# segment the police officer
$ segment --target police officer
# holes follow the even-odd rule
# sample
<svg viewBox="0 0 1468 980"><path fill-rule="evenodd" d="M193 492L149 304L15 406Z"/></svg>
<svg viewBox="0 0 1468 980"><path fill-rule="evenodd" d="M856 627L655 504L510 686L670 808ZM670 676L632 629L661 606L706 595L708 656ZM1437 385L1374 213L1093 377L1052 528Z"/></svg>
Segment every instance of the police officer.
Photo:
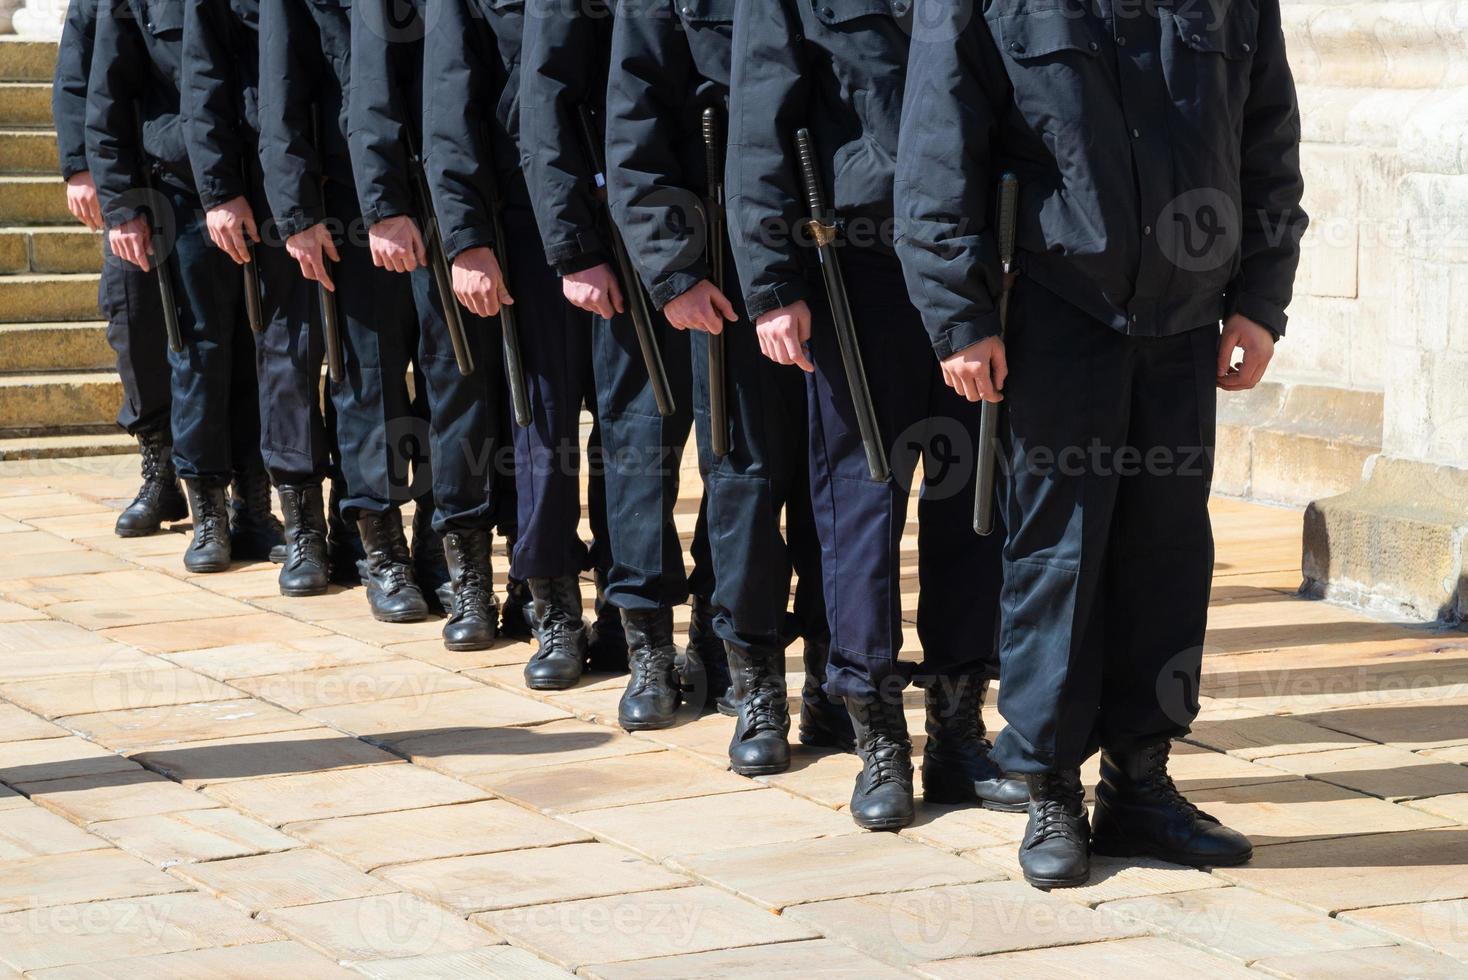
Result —
<svg viewBox="0 0 1468 980"><path fill-rule="evenodd" d="M607 471L607 505L612 563L605 590L607 602L621 610L627 635L631 676L619 708L619 721L628 731L664 728L674 724L681 697L677 650L673 638L673 607L695 595L693 621L683 677L699 677L710 660L712 575L707 555L707 531L702 506L694 546L695 569L690 580L673 518L682 452L691 427L691 373L688 337L656 315L652 324L674 396L675 410L668 418L660 418L631 317L626 314L622 290L640 288L636 282L620 282L611 264L604 208L597 198L597 172L582 135L581 113L591 113L594 140L604 140L605 94L614 12L604 0L571 5L555 0L530 0L525 31L521 86L520 138L545 256L561 276L564 296L576 306L593 313L592 339L597 407ZM718 679L704 687L710 701L724 692Z"/></svg>
<svg viewBox="0 0 1468 980"><path fill-rule="evenodd" d="M872 829L897 829L913 819L911 747L900 692L915 675L924 686L928 739L924 753L924 798L936 802L978 801L996 809L1023 809L1025 789L991 763L979 715L985 690L996 669L994 644L1000 578L998 547L972 534L972 455L979 411L947 389L917 311L909 300L893 248L892 180L912 18L908 0L739 0L735 23L729 164L731 230L749 311L765 353L780 364L798 364L808 375L813 496L833 635L825 689L846 700L864 765L853 792L851 814L858 825ZM799 243L806 211L792 137L803 126L812 132L817 168L836 210L841 234L840 256L883 444L893 464L888 480L871 478L826 299L810 275L814 250ZM920 599L916 624L924 655L921 665L898 661L902 632L900 549L913 473L921 453L926 481L918 509Z"/></svg>
<svg viewBox="0 0 1468 980"><path fill-rule="evenodd" d="M270 493L259 450L262 420L248 326L245 321L241 276L228 255L210 243L185 147L180 94L184 8L177 0L114 0L100 9L89 81L87 150L113 252L146 272L168 275L179 300L177 315L184 349L169 353L172 390L171 415L174 463L187 488L195 529L183 562L190 572L217 572L229 568L231 558L266 559L281 542L281 528L270 510ZM273 424L274 407L266 405L265 425ZM155 242L149 218L164 232ZM154 194L143 191L150 179L157 185Z"/></svg>
<svg viewBox="0 0 1468 980"><path fill-rule="evenodd" d="M339 317L344 371L341 383L330 384L343 493L331 512L358 525L365 555L355 563L375 619L390 622L417 621L427 616L427 602L414 579L398 501L410 496L412 475L404 468L396 441L412 412L406 378L414 319L411 291L405 278L375 267L366 244L346 136L346 94L352 61L350 7L332 3L260 0L260 153L267 195L280 237L305 278L322 285L312 317L320 329L324 308L334 308ZM333 578L348 578L352 558L346 550L331 552Z"/></svg>
<svg viewBox="0 0 1468 980"><path fill-rule="evenodd" d="M117 424L139 441L143 482L137 495L116 521L115 530L120 537L144 536L157 532L163 522L183 520L189 512L173 466L170 421L170 390L160 294L153 276L113 255L104 238L99 304L108 321L107 340L115 354L124 397ZM62 177L67 183L68 210L91 231L102 231L103 223L97 192L86 156L85 118L88 85L99 0L71 0L60 41L52 93L52 105Z"/></svg>
<svg viewBox="0 0 1468 980"><path fill-rule="evenodd" d="M790 765L789 719L784 660L792 566L800 576L792 624L806 642L800 736L807 745L851 747L852 731L846 711L820 692L830 642L809 493L805 388L801 372L763 358L753 327L744 316L737 275L726 248L711 249L703 210L710 194L710 166L722 174L734 8L733 0L665 0L627 8L615 21L608 93L608 181L617 219L650 296L673 326L690 331L698 445L705 479L715 579L715 627L726 648L739 717L730 747L731 769L751 777L785 771ZM709 348L716 341L725 345L728 454L716 457L711 443ZM715 109L713 162L704 141L703 117L708 108ZM724 256L724 269L710 266L715 251ZM716 274L730 287L726 293L711 280Z"/></svg>
<svg viewBox="0 0 1468 980"><path fill-rule="evenodd" d="M272 424L262 427L261 453L269 476L279 492L290 552L279 574L279 590L288 597L324 594L329 582L326 520L322 486L330 460L330 442L321 414L320 371L323 352L319 334L313 329L311 284L299 274L271 220L258 158L259 0L194 0L185 13L182 103L185 141L212 242L242 267L253 264L260 292L261 332L255 336L256 367L262 411L269 413Z"/></svg>
<svg viewBox="0 0 1468 980"><path fill-rule="evenodd" d="M1066 2L1041 11L1003 0L978 9L964 0L940 0L914 48L899 166L898 207L910 231L902 256L934 337L950 336L947 376L965 395L1006 405L1009 463L1002 709L1010 723L996 744L995 759L1026 776L1034 803L1019 859L1027 879L1043 888L1086 881L1089 851L1214 867L1247 861L1251 843L1186 802L1167 773L1170 744L1194 719L1213 563L1208 503L1217 389L1246 390L1259 381L1285 324L1306 216L1300 211L1299 117L1282 34L1279 0L1234 0L1206 6ZM1007 337L998 336L991 202L998 175L1009 170L1020 179L1019 268ZM1099 748L1102 755L1093 834L1088 826L1078 767Z"/></svg>
<svg viewBox="0 0 1468 980"><path fill-rule="evenodd" d="M490 3L477 0L430 0L425 13L430 32L424 48L424 145L425 163L457 297L465 308L480 316L496 316L504 302L515 306L532 425L513 430L519 531L512 553L511 578L527 582L534 599L537 649L525 669L526 685L537 690L566 689L579 681L597 638L605 649L615 642L604 621L594 633L584 620L578 574L592 566L591 554L577 532L580 518L580 408L592 393L590 316L564 302L558 277L545 261L513 131L517 127L520 55L525 11L523 3ZM593 473L590 518L595 538L605 542L605 509L600 476ZM495 209L508 240L495 239Z"/></svg>
<svg viewBox="0 0 1468 980"><path fill-rule="evenodd" d="M511 523L513 482L496 480L500 441L503 374L497 323L465 310L461 313L467 346L476 369L467 378L459 372L446 319L445 304L456 304L455 296L440 296L429 268L425 234L436 234L431 205L418 190L423 128L423 49L427 24L419 1L396 9L390 0L357 0L352 13L353 63L348 112L351 155L370 251L378 266L410 276L419 327L415 376L426 402L432 471L433 529L442 535L450 579L440 594L448 616L444 629L445 645L454 650L484 649L495 641L499 615L491 568L491 529L499 516Z"/></svg>

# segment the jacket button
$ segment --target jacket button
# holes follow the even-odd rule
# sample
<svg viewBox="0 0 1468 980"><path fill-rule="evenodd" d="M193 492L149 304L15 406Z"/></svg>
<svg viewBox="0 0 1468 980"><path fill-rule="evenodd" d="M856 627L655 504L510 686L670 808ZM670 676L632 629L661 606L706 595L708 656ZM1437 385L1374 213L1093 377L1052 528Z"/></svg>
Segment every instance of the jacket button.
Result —
<svg viewBox="0 0 1468 980"><path fill-rule="evenodd" d="M1248 43L1244 43L1242 47L1245 53L1251 53L1253 49L1252 50L1252 45Z"/></svg>
<svg viewBox="0 0 1468 980"><path fill-rule="evenodd" d="M1094 52L1099 51L1100 46L1098 42L1092 41L1089 44L1089 49Z"/></svg>
<svg viewBox="0 0 1468 980"><path fill-rule="evenodd" d="M1013 52L1022 53L1025 51L1025 47L1021 42L1016 41L1011 43L1010 47Z"/></svg>
<svg viewBox="0 0 1468 980"><path fill-rule="evenodd" d="M1201 36L1197 34L1193 34L1191 39L1194 44L1201 44L1202 40Z"/></svg>
<svg viewBox="0 0 1468 980"><path fill-rule="evenodd" d="M834 17L834 12L830 6L822 7L821 14L824 18L830 18Z"/></svg>

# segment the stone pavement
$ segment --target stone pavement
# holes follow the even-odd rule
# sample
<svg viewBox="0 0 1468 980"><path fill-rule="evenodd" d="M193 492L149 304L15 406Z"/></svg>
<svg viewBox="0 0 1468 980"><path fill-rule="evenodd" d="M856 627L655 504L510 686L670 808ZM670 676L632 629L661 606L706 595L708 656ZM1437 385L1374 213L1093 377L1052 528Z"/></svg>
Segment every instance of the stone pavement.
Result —
<svg viewBox="0 0 1468 980"><path fill-rule="evenodd" d="M1253 864L1216 873L1100 860L1093 885L1046 895L1019 882L1014 853L1024 816L923 805L917 825L897 835L859 833L842 811L857 766L852 756L799 752L792 773L753 781L726 772L727 718L690 718L670 731L628 736L614 726L621 679L593 676L572 692L531 695L519 683L529 644L507 642L485 653L446 653L438 624L380 626L357 591L299 600L278 597L273 567L239 565L226 575L189 577L181 569L182 532L129 541L111 535L113 516L136 485L133 460L0 466L0 978L543 977L653 978L754 976L1123 977L1275 975L1289 977L1468 977L1468 636L1379 622L1337 607L1298 600L1300 514L1219 499L1214 506L1219 543L1203 717L1175 760L1180 786L1201 806L1255 838ZM691 533L697 481L690 479L679 521Z"/></svg>

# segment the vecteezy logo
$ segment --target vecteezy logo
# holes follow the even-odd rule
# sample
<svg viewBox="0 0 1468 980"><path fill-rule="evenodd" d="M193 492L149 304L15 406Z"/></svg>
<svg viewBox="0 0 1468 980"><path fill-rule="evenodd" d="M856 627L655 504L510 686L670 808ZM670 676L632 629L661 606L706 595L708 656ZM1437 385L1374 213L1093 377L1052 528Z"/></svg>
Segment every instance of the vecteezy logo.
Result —
<svg viewBox="0 0 1468 980"><path fill-rule="evenodd" d="M1200 188L1188 192L1174 199L1164 208L1157 221L1156 230L1159 246L1167 259L1182 270L1192 272L1211 272L1227 267L1237 253L1242 237L1242 221L1238 205L1223 191L1210 188Z"/></svg>

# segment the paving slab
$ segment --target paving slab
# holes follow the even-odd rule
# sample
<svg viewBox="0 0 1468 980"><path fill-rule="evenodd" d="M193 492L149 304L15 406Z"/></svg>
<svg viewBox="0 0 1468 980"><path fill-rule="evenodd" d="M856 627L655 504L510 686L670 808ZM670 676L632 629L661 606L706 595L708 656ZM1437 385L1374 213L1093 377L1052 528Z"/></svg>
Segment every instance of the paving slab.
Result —
<svg viewBox="0 0 1468 980"><path fill-rule="evenodd" d="M358 976L308 948L293 942L282 941L241 946L222 947L116 960L36 972L31 976L51 980L137 980L140 976L152 980L241 980L264 977L288 977L292 980L357 980Z"/></svg>
<svg viewBox="0 0 1468 980"><path fill-rule="evenodd" d="M548 963L529 952L515 947L502 945L464 951L354 964L354 970L374 980L494 980L572 980L574 974Z"/></svg>
<svg viewBox="0 0 1468 980"><path fill-rule="evenodd" d="M1053 890L1050 894L1060 898L1094 907L1115 900L1221 888L1227 883L1203 871L1171 864L1150 857L1121 859L1093 854L1091 861L1091 876L1087 885ZM1022 878L1017 844L1007 844L964 853L964 857L1000 871L1014 879Z"/></svg>
<svg viewBox="0 0 1468 980"><path fill-rule="evenodd" d="M579 971L580 975L595 980L683 980L692 976L709 980L732 980L736 978L860 978L864 980L896 980L910 975L847 947L822 939L816 939L736 948L588 966Z"/></svg>
<svg viewBox="0 0 1468 980"><path fill-rule="evenodd" d="M163 595L190 595L199 593L195 587L163 573L144 569L129 569L120 571L73 575L16 579L0 584L0 589L13 601L42 610L56 604L95 599L99 596L108 596L115 600L130 599ZM84 546L37 532L35 538L45 537L60 542L70 551L82 551ZM14 554L14 535L4 541L6 553ZM51 562L48 556L35 564L43 568Z"/></svg>
<svg viewBox="0 0 1468 980"><path fill-rule="evenodd" d="M150 595L114 596L104 592L94 593L93 597L57 603L46 607L46 613L53 618L94 630L134 625L176 622L181 615L188 615L191 621L243 616L253 612L250 607L236 600L194 588L190 593L161 593Z"/></svg>
<svg viewBox="0 0 1468 980"><path fill-rule="evenodd" d="M567 719L520 727L483 727L464 730L426 732L417 736L394 739L394 748L418 764L482 785L484 781L478 777L659 751L659 747L608 728L572 719Z"/></svg>
<svg viewBox="0 0 1468 980"><path fill-rule="evenodd" d="M1400 748L1382 745L1367 745L1323 752L1272 757L1268 761L1268 765L1385 799L1401 800L1468 792L1468 767L1424 757Z"/></svg>
<svg viewBox="0 0 1468 980"><path fill-rule="evenodd" d="M327 635L327 630L280 615L268 613L250 613L243 615L222 617L196 621L190 620L114 628L101 631L101 635L131 645L147 652L160 653L208 648L211 644L221 645Z"/></svg>
<svg viewBox="0 0 1468 980"><path fill-rule="evenodd" d="M920 975L938 980L989 980L1000 977L1010 980L1135 980L1139 978L1203 976L1225 980L1246 980L1259 977L1258 973L1167 939L1151 937L1140 937L1113 941L1007 953L977 958L963 958L923 964L916 969Z"/></svg>
<svg viewBox="0 0 1468 980"><path fill-rule="evenodd" d="M292 849L301 845L299 841L247 816L225 808L177 812L93 823L87 827L89 832L156 865L167 867L177 864L225 859Z"/></svg>
<svg viewBox="0 0 1468 980"><path fill-rule="evenodd" d="M112 555L93 551L77 550L60 553L46 554L44 567L48 577L72 576L108 572L132 570L136 567L124 560ZM20 581L35 583L40 579L34 575L37 556L11 556L0 562L0 578L7 582Z"/></svg>
<svg viewBox="0 0 1468 980"><path fill-rule="evenodd" d="M0 757L0 780L13 785L61 778L141 771L136 763L76 736L64 736L6 742Z"/></svg>
<svg viewBox="0 0 1468 980"><path fill-rule="evenodd" d="M514 943L569 969L577 970L588 965L688 954L775 942L818 938L818 933L808 926L777 915L711 887L695 887L620 895L477 915L472 920L489 925Z"/></svg>
<svg viewBox="0 0 1468 980"><path fill-rule="evenodd" d="M90 834L59 816L38 806L29 806L0 808L0 861L37 856L99 849L107 846L105 841Z"/></svg>
<svg viewBox="0 0 1468 980"><path fill-rule="evenodd" d="M186 884L157 870L147 863L117 850L102 849L0 861L0 913L190 890Z"/></svg>
<svg viewBox="0 0 1468 980"><path fill-rule="evenodd" d="M48 618L45 613L24 605L4 599L0 599L0 624L27 621L43 621ZM0 594L8 594L1 590Z"/></svg>
<svg viewBox="0 0 1468 980"><path fill-rule="evenodd" d="M1190 795L1191 801L1229 826L1249 836L1257 846L1357 834L1363 831L1411 831L1446 825L1448 820L1312 779L1298 779L1290 781L1196 792Z"/></svg>
<svg viewBox="0 0 1468 980"><path fill-rule="evenodd" d="M1394 942L1418 945L1468 963L1468 898L1364 909L1342 913L1339 919L1380 933L1384 942Z"/></svg>
<svg viewBox="0 0 1468 980"><path fill-rule="evenodd" d="M480 685L450 671L409 659L396 659L363 664L353 664L299 672L236 678L232 684L262 699L294 711L345 704L406 698L418 698L449 691L478 689Z"/></svg>
<svg viewBox="0 0 1468 980"><path fill-rule="evenodd" d="M487 687L315 709L304 713L323 724L388 745L427 735L456 730L472 730L506 726L531 725L568 717L568 713L539 701Z"/></svg>
<svg viewBox="0 0 1468 980"><path fill-rule="evenodd" d="M0 702L0 743L8 744L25 741L60 738L67 735L66 730L21 708L4 702Z"/></svg>
<svg viewBox="0 0 1468 980"><path fill-rule="evenodd" d="M1378 980L1383 977L1397 977L1418 980L1461 980L1468 972L1461 961L1411 947L1391 946L1276 957L1258 961L1255 965L1261 971L1292 980Z"/></svg>
<svg viewBox="0 0 1468 980"><path fill-rule="evenodd" d="M319 723L254 699L233 700L117 711L68 717L66 726L111 749L124 752L173 744L317 728Z"/></svg>
<svg viewBox="0 0 1468 980"><path fill-rule="evenodd" d="M478 668L525 663L533 653L533 646L525 643L501 643L487 650L471 651L451 651L444 648L440 638L388 644L384 649L392 653L455 671L466 671Z"/></svg>
<svg viewBox="0 0 1468 980"><path fill-rule="evenodd" d="M281 775L312 773L397 762L398 758L361 740L325 727L181 743L131 751L129 758L194 788L247 779Z"/></svg>
<svg viewBox="0 0 1468 980"><path fill-rule="evenodd" d="M900 836L937 848L953 852L963 852L1006 844L1018 844L1024 835L1027 819L1026 814L1002 813L966 806L940 806L924 804L918 807L916 818L912 825L900 831Z"/></svg>
<svg viewBox="0 0 1468 980"><path fill-rule="evenodd" d="M162 654L169 661L223 681L252 677L387 661L393 656L382 648L337 636L325 636L223 646Z"/></svg>
<svg viewBox="0 0 1468 980"><path fill-rule="evenodd" d="M774 776L760 777L760 781L792 794L834 809L848 807L856 777L863 767L856 754L812 749L798 745L792 747L792 764L789 771Z"/></svg>
<svg viewBox="0 0 1468 980"><path fill-rule="evenodd" d="M337 961L345 963L456 952L497 944L500 940L490 932L459 917L422 898L407 893L394 893L281 909L263 913L260 919L296 940Z"/></svg>
<svg viewBox="0 0 1468 980"><path fill-rule="evenodd" d="M0 696L40 715L53 718L120 710L226 700L239 697L238 691L194 672L166 666L142 670L110 670L104 665L97 673L90 675L67 675L14 682L0 685Z"/></svg>
<svg viewBox="0 0 1468 980"><path fill-rule="evenodd" d="M657 860L746 846L860 833L848 816L773 789L762 789L749 792L584 811L567 815L565 819L604 839ZM707 828L707 832L690 833L689 828Z"/></svg>
<svg viewBox="0 0 1468 980"><path fill-rule="evenodd" d="M80 647L94 647L106 641L90 630L73 624L47 620L18 622L0 624L0 654L31 653L41 651L54 651ZM9 676L4 669L5 661L0 659L0 677Z"/></svg>
<svg viewBox="0 0 1468 980"><path fill-rule="evenodd" d="M751 791L760 784L676 753L663 751L494 775L483 775L476 782L492 789L497 795L521 802L547 813L567 813L617 806Z"/></svg>
<svg viewBox="0 0 1468 980"><path fill-rule="evenodd" d="M1468 744L1468 696L1441 700L1420 701L1332 711L1302 716L1303 721L1372 741L1389 744L1412 751Z"/></svg>
<svg viewBox="0 0 1468 980"><path fill-rule="evenodd" d="M0 916L0 959L17 969L27 971L220 946L230 946L275 941L282 938L278 932L215 899L196 893L180 893L55 907Z"/></svg>
<svg viewBox="0 0 1468 980"><path fill-rule="evenodd" d="M288 824L287 832L366 871L387 865L409 863L450 857L526 849L592 841L590 833L503 800L489 800L460 804Z"/></svg>
<svg viewBox="0 0 1468 980"><path fill-rule="evenodd" d="M691 879L602 843L586 843L539 849L460 857L386 867L375 873L377 877L466 915L473 913L690 885Z"/></svg>
<svg viewBox="0 0 1468 980"><path fill-rule="evenodd" d="M446 776L401 762L230 782L211 786L205 791L215 799L276 826L297 822L443 804L462 803L484 798L486 792Z"/></svg>
<svg viewBox="0 0 1468 980"><path fill-rule="evenodd" d="M180 878L233 904L253 912L392 893L396 890L377 879L368 876L337 859L307 847L283 852L182 866L174 870Z"/></svg>
<svg viewBox="0 0 1468 980"><path fill-rule="evenodd" d="M108 642L93 635L93 642L64 648L32 650L6 650L0 646L0 680L8 682L73 674L93 675L104 672L128 670L145 670L163 666L163 662L119 643Z"/></svg>
<svg viewBox="0 0 1468 980"><path fill-rule="evenodd" d="M120 772L20 784L15 787L37 803L81 824L190 810L210 809L218 805L215 801L156 774L140 770L131 772Z"/></svg>

